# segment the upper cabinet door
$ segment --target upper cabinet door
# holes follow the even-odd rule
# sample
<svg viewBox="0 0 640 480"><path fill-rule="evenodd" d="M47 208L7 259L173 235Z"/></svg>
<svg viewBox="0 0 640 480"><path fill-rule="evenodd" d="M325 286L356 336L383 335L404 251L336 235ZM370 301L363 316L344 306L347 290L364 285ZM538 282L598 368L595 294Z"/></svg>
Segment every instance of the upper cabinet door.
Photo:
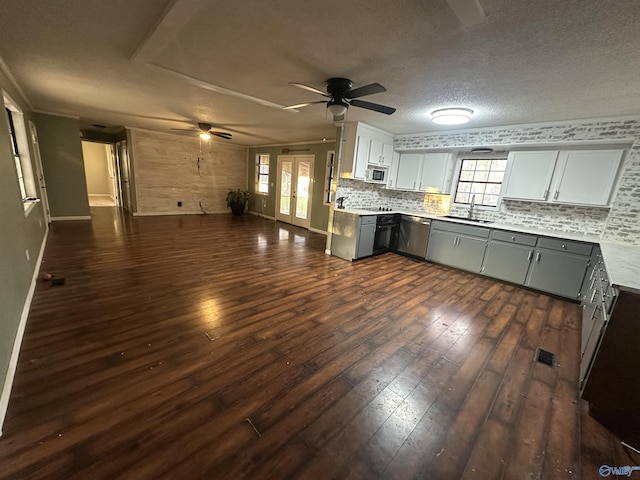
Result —
<svg viewBox="0 0 640 480"><path fill-rule="evenodd" d="M601 206L609 206L611 199L611 195L622 158L623 150L586 150L584 151L564 151L560 153L559 162L559 177L556 183L553 201L559 203L579 204Z"/></svg>
<svg viewBox="0 0 640 480"><path fill-rule="evenodd" d="M353 178L356 179L364 180L369 158L371 140L365 136L356 136L356 142L354 163L353 174Z"/></svg>
<svg viewBox="0 0 640 480"><path fill-rule="evenodd" d="M419 177L422 161L424 154L406 153L408 154L401 153L399 159L396 179L392 188L403 190L417 190L419 183Z"/></svg>
<svg viewBox="0 0 640 480"><path fill-rule="evenodd" d="M392 165L392 161L394 153L393 148L393 144L386 142L382 144L382 156L380 164L383 166L389 167Z"/></svg>
<svg viewBox="0 0 640 480"><path fill-rule="evenodd" d="M508 160L506 186L505 190L503 194L503 198L544 201L549 198L550 186L559 152L557 151L517 151L509 153Z"/></svg>
<svg viewBox="0 0 640 480"><path fill-rule="evenodd" d="M376 139L370 139L370 147L368 163L374 165L382 165L382 158L383 146L382 142Z"/></svg>
<svg viewBox="0 0 640 480"><path fill-rule="evenodd" d="M425 153L423 159L422 168L418 191L434 193L450 193L450 188L449 175L452 159L452 154L448 153Z"/></svg>

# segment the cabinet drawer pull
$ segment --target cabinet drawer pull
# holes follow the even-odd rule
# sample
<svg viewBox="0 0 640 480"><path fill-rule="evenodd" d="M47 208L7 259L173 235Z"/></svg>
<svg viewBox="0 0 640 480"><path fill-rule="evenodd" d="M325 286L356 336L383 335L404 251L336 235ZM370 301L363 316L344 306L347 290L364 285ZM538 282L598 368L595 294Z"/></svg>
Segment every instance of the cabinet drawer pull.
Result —
<svg viewBox="0 0 640 480"><path fill-rule="evenodd" d="M541 254L539 251L536 256L536 262L539 263L541 258Z"/></svg>
<svg viewBox="0 0 640 480"><path fill-rule="evenodd" d="M530 250L528 254L527 260L530 262L533 256L533 250Z"/></svg>
<svg viewBox="0 0 640 480"><path fill-rule="evenodd" d="M561 248L566 250L567 248L565 244L563 244L562 243Z"/></svg>
<svg viewBox="0 0 640 480"><path fill-rule="evenodd" d="M511 238L512 241L515 241L516 239L515 235L514 237L513 235Z"/></svg>

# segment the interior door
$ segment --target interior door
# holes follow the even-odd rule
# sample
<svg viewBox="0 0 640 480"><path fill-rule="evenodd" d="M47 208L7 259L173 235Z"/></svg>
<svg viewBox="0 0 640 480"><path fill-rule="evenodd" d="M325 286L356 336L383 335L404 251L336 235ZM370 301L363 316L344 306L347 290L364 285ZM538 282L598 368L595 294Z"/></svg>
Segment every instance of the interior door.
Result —
<svg viewBox="0 0 640 480"><path fill-rule="evenodd" d="M111 185L110 188L113 192L113 196L115 199L117 207L122 207L122 199L121 186L118 173L118 167L116 157L116 149L114 144L110 144L106 146L108 168Z"/></svg>
<svg viewBox="0 0 640 480"><path fill-rule="evenodd" d="M48 199L45 180L42 166L36 127L31 121L29 121L30 137L32 144L32 149L34 153L34 156L37 179L40 190L41 200L45 216L47 223L51 223L51 219Z"/></svg>
<svg viewBox="0 0 640 480"><path fill-rule="evenodd" d="M277 171L278 179L276 196L278 200L277 204L276 219L288 223L309 229L310 224L311 204L313 181L314 155L305 155L303 156L278 156L278 166Z"/></svg>
<svg viewBox="0 0 640 480"><path fill-rule="evenodd" d="M121 141L116 144L117 162L120 178L120 187L122 205L126 211L132 212L130 182L130 169L126 141Z"/></svg>

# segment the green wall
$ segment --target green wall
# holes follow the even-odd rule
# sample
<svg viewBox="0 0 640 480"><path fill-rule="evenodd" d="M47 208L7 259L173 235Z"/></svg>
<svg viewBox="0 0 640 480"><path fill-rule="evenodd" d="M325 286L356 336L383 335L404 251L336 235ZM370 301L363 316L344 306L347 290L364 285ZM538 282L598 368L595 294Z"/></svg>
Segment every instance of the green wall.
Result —
<svg viewBox="0 0 640 480"><path fill-rule="evenodd" d="M38 132L41 155L44 173L47 183L47 189L51 215L53 218L58 217L89 216L90 214L81 145L79 122L75 119L37 113L34 117Z"/></svg>
<svg viewBox="0 0 640 480"><path fill-rule="evenodd" d="M314 167L314 180L310 224L311 228L319 230L326 231L328 222L329 206L323 204L326 170L327 152L336 149L336 142L315 143L300 145L285 145L249 148L248 171L248 180L249 190L255 193L255 180L256 158L257 154L270 154L269 195L254 195L249 206L250 211L262 214L271 217L275 217L276 201L277 159L278 155L307 155L311 154L315 156ZM287 153L283 153L283 149L297 150ZM305 149L309 151L299 151Z"/></svg>
<svg viewBox="0 0 640 480"><path fill-rule="evenodd" d="M41 203L36 204L34 208L25 216L9 140L9 130L7 118L4 114L0 118L0 392L4 388L8 373L10 359L18 330L23 309L28 296L36 270L38 257L46 232L47 227ZM28 121L34 119L28 105L0 69L0 86L22 110L26 127L28 132ZM0 429L8 397L6 395L0 399ZM30 158L34 158L34 152L30 150ZM25 251L29 250L29 259L27 260Z"/></svg>

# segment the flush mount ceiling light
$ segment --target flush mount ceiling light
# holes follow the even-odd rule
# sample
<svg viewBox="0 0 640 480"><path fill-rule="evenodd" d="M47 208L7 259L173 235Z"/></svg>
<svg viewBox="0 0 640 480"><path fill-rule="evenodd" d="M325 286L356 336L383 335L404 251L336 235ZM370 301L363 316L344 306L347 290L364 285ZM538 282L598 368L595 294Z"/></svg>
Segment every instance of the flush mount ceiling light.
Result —
<svg viewBox="0 0 640 480"><path fill-rule="evenodd" d="M470 109L466 108L445 108L436 110L431 113L431 121L437 124L448 125L454 125L466 123L470 120L474 112Z"/></svg>

